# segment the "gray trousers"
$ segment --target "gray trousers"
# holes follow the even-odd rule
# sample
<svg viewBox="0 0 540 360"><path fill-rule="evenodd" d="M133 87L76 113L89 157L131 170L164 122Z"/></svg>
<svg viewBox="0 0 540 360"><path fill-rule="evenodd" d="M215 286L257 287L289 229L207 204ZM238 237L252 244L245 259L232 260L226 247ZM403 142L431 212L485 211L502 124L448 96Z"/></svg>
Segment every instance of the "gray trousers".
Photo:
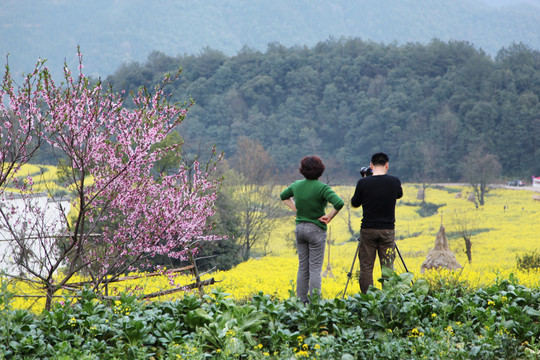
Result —
<svg viewBox="0 0 540 360"><path fill-rule="evenodd" d="M313 296L315 292L321 293L321 274L324 258L327 232L315 224L308 222L303 222L296 225L295 232L296 236L299 265L297 277L297 286L296 293L300 300L305 303L309 302L308 293Z"/></svg>

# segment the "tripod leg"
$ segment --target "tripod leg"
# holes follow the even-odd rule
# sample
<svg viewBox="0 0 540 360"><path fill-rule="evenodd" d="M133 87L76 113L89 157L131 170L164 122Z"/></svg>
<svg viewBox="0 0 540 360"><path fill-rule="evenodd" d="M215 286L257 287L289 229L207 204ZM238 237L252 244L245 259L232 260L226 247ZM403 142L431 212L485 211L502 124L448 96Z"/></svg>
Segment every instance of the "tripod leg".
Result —
<svg viewBox="0 0 540 360"><path fill-rule="evenodd" d="M401 260L406 272L409 272L409 270L408 270L403 258L397 246L397 244L395 244L395 247L398 254Z"/></svg>
<svg viewBox="0 0 540 360"><path fill-rule="evenodd" d="M352 274L354 267L355 262L358 255L361 242L361 238L359 236L358 240L358 244L357 247L349 273L347 275L348 278L347 281L343 294L342 298L344 298L346 293L347 288L350 280L352 276Z"/></svg>

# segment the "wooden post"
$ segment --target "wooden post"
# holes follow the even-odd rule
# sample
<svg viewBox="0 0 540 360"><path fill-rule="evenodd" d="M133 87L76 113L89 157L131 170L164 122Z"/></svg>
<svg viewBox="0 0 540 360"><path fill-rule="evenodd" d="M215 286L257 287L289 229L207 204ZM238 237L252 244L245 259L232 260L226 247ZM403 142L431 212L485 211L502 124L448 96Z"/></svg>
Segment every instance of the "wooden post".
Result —
<svg viewBox="0 0 540 360"><path fill-rule="evenodd" d="M330 257L331 237L331 231L329 226L328 229L328 234L327 239L328 249L327 253L328 257L328 261L326 269L322 274L323 277L329 277L333 278L335 277L332 272L331 257Z"/></svg>
<svg viewBox="0 0 540 360"><path fill-rule="evenodd" d="M193 256L193 254L190 254L190 260L192 264L193 267L192 270L196 280L197 288L199 289L199 293L201 297L204 295L204 284L201 282L200 277L200 276L197 265L196 264L196 260Z"/></svg>

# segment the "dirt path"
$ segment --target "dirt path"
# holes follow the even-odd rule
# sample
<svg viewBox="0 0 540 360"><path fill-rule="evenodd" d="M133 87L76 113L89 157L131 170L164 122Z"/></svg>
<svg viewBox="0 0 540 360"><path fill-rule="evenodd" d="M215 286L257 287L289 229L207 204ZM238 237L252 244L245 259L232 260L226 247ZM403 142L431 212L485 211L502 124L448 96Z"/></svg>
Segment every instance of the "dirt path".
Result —
<svg viewBox="0 0 540 360"><path fill-rule="evenodd" d="M520 186L509 186L505 184L490 184L490 187L495 188L500 188L514 190L524 190L536 192L540 193L540 187L526 186L518 187ZM444 186L470 186L470 184L468 183L434 183L436 184L431 184L429 185Z"/></svg>
<svg viewBox="0 0 540 360"><path fill-rule="evenodd" d="M526 186L519 187L517 186L512 186L496 184L493 184L492 187L499 188L509 189L516 190L526 190L530 191L539 192L540 194L540 187Z"/></svg>

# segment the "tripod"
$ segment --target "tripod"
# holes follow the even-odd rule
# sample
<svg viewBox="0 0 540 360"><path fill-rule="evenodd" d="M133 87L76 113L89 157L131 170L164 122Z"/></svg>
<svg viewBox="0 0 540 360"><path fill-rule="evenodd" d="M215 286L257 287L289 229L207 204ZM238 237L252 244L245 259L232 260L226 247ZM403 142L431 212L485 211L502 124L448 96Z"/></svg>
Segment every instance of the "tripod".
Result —
<svg viewBox="0 0 540 360"><path fill-rule="evenodd" d="M348 285L352 277L352 275L356 259L358 256L359 251L361 244L361 237L359 236L357 240L358 242L357 248L354 256L350 271L347 274L348 279L347 280L345 288L343 292L343 294L342 298L346 297L345 296ZM395 248L403 265L406 272L409 272L407 267L397 245L394 240L394 242Z"/></svg>
<svg viewBox="0 0 540 360"><path fill-rule="evenodd" d="M350 280L351 280L352 274L354 267L355 262L358 255L361 243L361 237L359 236L357 240L358 242L358 244L356 250L351 267L350 271L347 274L348 279L347 280L345 288L343 292L343 294L342 298L344 298L346 293L347 288Z"/></svg>

